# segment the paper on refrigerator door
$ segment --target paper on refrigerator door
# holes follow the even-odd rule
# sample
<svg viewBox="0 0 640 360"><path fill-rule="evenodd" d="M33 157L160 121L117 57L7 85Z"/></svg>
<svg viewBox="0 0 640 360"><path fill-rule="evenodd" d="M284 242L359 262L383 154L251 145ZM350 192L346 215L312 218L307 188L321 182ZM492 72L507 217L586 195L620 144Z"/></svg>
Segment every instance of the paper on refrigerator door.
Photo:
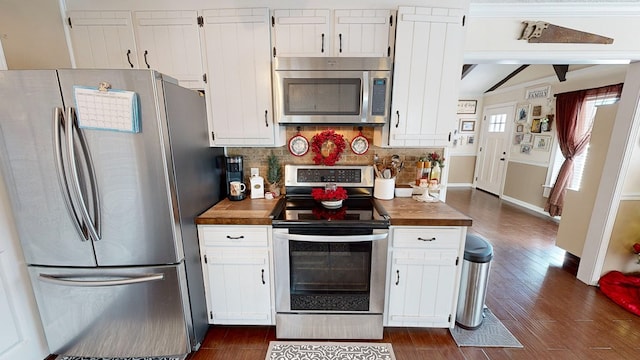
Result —
<svg viewBox="0 0 640 360"><path fill-rule="evenodd" d="M135 133L140 132L140 128L138 98L136 93L132 91L118 90L110 89L106 91L93 87L74 86L74 99L76 104L78 123L81 128L118 131Z"/></svg>

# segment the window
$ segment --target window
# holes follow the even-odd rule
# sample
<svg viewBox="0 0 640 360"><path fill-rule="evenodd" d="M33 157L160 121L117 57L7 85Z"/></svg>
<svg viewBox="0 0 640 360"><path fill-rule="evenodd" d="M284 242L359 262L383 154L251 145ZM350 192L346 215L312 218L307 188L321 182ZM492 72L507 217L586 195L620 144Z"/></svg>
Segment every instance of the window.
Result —
<svg viewBox="0 0 640 360"><path fill-rule="evenodd" d="M585 107L585 121L589 124L588 128L591 128L598 106L612 104L618 101L620 97L614 96L586 98ZM588 156L589 146L585 151L574 159L573 177L567 189L578 191L580 188L584 169ZM551 185L554 184L564 159L562 153L559 148L558 142L556 142L556 146L555 157L552 166Z"/></svg>
<svg viewBox="0 0 640 360"><path fill-rule="evenodd" d="M505 132L506 122L506 114L498 114L496 115L491 115L489 119L488 132Z"/></svg>

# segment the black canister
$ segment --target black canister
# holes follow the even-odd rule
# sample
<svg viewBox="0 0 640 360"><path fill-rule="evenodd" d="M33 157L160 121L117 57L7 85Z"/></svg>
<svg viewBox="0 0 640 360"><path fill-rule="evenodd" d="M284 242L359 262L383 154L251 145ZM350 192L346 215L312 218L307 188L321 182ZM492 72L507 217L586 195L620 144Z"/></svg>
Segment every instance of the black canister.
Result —
<svg viewBox="0 0 640 360"><path fill-rule="evenodd" d="M243 182L244 178L243 171L243 157L238 155L239 156L228 156L225 158L226 164L226 182L228 198L233 201L237 201L242 200L246 197L246 191L243 190L239 191L237 185L235 191L232 187L232 183L238 183L242 184L242 189L246 188L245 187Z"/></svg>

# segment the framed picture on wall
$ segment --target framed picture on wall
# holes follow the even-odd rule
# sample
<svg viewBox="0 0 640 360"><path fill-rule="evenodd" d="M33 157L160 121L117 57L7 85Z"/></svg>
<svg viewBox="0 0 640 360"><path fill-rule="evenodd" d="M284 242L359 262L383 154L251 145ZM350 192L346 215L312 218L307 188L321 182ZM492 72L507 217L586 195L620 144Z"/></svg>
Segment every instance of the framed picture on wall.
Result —
<svg viewBox="0 0 640 360"><path fill-rule="evenodd" d="M543 85L537 87L526 89L525 94L525 99L529 100L534 99L536 99L549 98L551 94L551 86L549 85Z"/></svg>
<svg viewBox="0 0 640 360"><path fill-rule="evenodd" d="M520 145L522 142L523 138L523 134L517 134L514 136L513 145Z"/></svg>
<svg viewBox="0 0 640 360"><path fill-rule="evenodd" d="M527 144L523 144L522 146L521 144L520 152L524 154L530 154L531 149L531 145Z"/></svg>
<svg viewBox="0 0 640 360"><path fill-rule="evenodd" d="M541 112L542 106L540 105L535 105L537 106L533 106L532 112L532 116L541 116Z"/></svg>
<svg viewBox="0 0 640 360"><path fill-rule="evenodd" d="M516 128L516 132L519 133L523 133L524 131L524 125L522 124L518 124Z"/></svg>
<svg viewBox="0 0 640 360"><path fill-rule="evenodd" d="M475 114L476 112L477 104L477 100L458 100L457 114Z"/></svg>
<svg viewBox="0 0 640 360"><path fill-rule="evenodd" d="M475 130L475 121L473 120L461 120L460 131L463 132L474 132Z"/></svg>
<svg viewBox="0 0 640 360"><path fill-rule="evenodd" d="M533 139L533 142L534 150L548 151L550 149L551 137L552 136L542 135L535 135Z"/></svg>
<svg viewBox="0 0 640 360"><path fill-rule="evenodd" d="M541 133L541 119L539 118L537 119L533 119L531 127L531 133Z"/></svg>
<svg viewBox="0 0 640 360"><path fill-rule="evenodd" d="M529 119L531 110L531 104L529 103L521 103L517 105L516 110L515 118L514 119L516 123L527 123Z"/></svg>

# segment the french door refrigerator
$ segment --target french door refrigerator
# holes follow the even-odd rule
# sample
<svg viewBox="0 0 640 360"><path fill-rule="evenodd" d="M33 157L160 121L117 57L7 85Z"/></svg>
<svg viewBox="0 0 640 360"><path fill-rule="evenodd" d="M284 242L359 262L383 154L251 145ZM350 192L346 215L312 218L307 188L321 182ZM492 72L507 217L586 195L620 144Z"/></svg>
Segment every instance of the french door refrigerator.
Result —
<svg viewBox="0 0 640 360"><path fill-rule="evenodd" d="M204 96L196 91L181 88L174 80L151 70L0 70L0 165L10 198L16 224L50 351L54 354L82 357L137 357L182 355L198 349L207 329L206 310L195 217L224 196L221 182L223 149L209 147ZM73 86L96 88L102 83L110 83L112 95L122 90L135 93L133 107L124 111L139 123L138 131L115 131L106 127L83 127L76 103L79 97ZM112 110L108 101L101 106L103 111Z"/></svg>

